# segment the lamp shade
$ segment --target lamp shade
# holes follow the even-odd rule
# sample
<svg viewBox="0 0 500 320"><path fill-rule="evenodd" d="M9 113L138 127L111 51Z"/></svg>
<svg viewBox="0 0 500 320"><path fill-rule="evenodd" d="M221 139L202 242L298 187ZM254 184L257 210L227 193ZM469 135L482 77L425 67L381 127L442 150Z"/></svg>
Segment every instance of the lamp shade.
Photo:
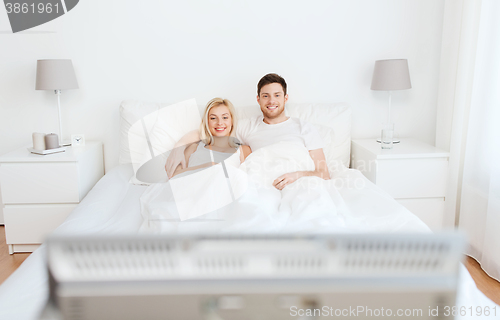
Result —
<svg viewBox="0 0 500 320"><path fill-rule="evenodd" d="M407 59L392 59L390 60L379 60L375 62L375 64L371 86L371 90L389 91L410 89L411 86L408 63Z"/></svg>
<svg viewBox="0 0 500 320"><path fill-rule="evenodd" d="M35 90L56 90L79 89L71 59L49 59L47 60L38 60L37 63L36 86Z"/></svg>

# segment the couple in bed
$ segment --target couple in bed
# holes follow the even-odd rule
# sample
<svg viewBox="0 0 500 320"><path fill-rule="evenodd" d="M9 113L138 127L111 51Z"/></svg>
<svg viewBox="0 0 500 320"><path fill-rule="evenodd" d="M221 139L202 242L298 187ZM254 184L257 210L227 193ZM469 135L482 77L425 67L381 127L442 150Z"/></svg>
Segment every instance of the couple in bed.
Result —
<svg viewBox="0 0 500 320"><path fill-rule="evenodd" d="M317 131L309 124L299 119L285 116L285 104L288 99L286 82L282 77L276 74L267 74L259 80L257 87L257 99L263 115L250 119L246 119L237 124L233 105L226 99L214 98L207 104L199 131L193 131L182 138L177 145L181 145L171 155L167 161L165 168L169 177L185 172L208 167L221 161L215 161L214 155L219 155L235 153L241 163L253 151L281 142L291 143L306 147L314 164L314 170L308 171L298 171L283 173L271 183L276 189L281 190L302 177L314 176L326 179L330 178L323 150L323 142ZM238 148L238 140L243 144ZM199 144L193 143L201 140ZM209 152L211 157L206 157ZM236 136L237 140L232 137ZM205 159L204 163L201 159Z"/></svg>
<svg viewBox="0 0 500 320"><path fill-rule="evenodd" d="M141 212L150 231L170 232L211 231L243 232L306 231L331 231L333 226L340 228L345 227L344 215L347 211L344 202L331 182L323 149L323 142L319 134L313 126L299 119L285 116L284 108L288 98L286 81L278 74L266 74L257 84L257 99L263 115L236 122L234 107L227 99L214 98L207 104L199 131L190 132L180 140L167 161L165 167L170 183L153 185L141 196ZM179 223L188 220L195 223Z"/></svg>

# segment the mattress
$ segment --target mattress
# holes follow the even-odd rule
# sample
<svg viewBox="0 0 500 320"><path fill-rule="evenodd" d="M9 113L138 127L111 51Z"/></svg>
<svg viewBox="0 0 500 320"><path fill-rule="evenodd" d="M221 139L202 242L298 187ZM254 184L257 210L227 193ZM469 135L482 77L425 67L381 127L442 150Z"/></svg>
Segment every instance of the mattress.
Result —
<svg viewBox="0 0 500 320"><path fill-rule="evenodd" d="M138 233L143 221L140 211L140 198L148 187L128 183L133 171L131 165L122 165L113 169L103 177L69 216L66 221L57 228L53 233L63 235L92 234L125 234ZM358 219L368 225L374 226L374 230L386 232L430 232L424 223L394 200L390 196L367 180L359 171L346 169L336 174L338 190L349 209ZM48 284L45 263L45 245L43 245L26 259L22 265L0 286L0 319L37 319L48 297ZM489 316L483 316L484 319L500 319L500 308L480 292L465 267L461 265L457 302L457 308L464 307L470 313L462 317L459 313L456 319L482 319L475 314L477 306L483 310L488 306L491 311ZM475 310L472 317L469 310Z"/></svg>

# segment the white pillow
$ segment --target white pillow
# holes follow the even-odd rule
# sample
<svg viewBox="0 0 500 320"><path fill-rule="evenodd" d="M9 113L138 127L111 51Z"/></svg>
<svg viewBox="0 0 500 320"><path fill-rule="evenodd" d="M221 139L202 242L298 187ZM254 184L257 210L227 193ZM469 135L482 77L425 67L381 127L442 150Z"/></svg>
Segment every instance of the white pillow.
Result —
<svg viewBox="0 0 500 320"><path fill-rule="evenodd" d="M308 104L287 104L286 108L287 114L292 117L296 117L304 120L314 125L318 130L325 144L324 151L328 166L330 170L334 170L340 166L349 167L350 159L351 135L351 122L352 112L350 106L345 103L312 103Z"/></svg>
<svg viewBox="0 0 500 320"><path fill-rule="evenodd" d="M201 119L195 99L192 99L174 104L158 103L147 103L133 100L123 101L120 107L121 119L121 135L120 164L132 163L134 170L134 175L131 179L131 182L137 184L147 184L137 179L135 174L142 164L173 149L176 142L187 133L193 130L197 130L201 122Z"/></svg>

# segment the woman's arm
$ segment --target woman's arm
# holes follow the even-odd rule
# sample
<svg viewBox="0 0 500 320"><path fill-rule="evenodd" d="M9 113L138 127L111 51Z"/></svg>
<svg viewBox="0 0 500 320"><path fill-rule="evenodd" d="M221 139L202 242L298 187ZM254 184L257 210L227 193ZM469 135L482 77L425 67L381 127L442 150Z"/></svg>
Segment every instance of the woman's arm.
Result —
<svg viewBox="0 0 500 320"><path fill-rule="evenodd" d="M199 130L194 130L189 132L185 135L176 143L167 160L165 165L165 169L169 178L171 178L179 165L183 168L187 168L187 164L185 156L185 151L188 146L195 142L200 141Z"/></svg>
<svg viewBox="0 0 500 320"><path fill-rule="evenodd" d="M193 143L186 148L183 153L184 158L185 166L183 166L180 164L178 164L171 176L169 174L169 178L170 178L178 174L186 171L193 170L194 167L190 168L187 167L189 163L189 159L192 154L193 153L194 153L197 148L197 144ZM167 174L168 176L168 171Z"/></svg>
<svg viewBox="0 0 500 320"><path fill-rule="evenodd" d="M192 167L182 168L179 165L178 167L174 173L173 177L174 176L184 172L191 171L195 170L212 166L217 164L218 163L210 162L208 163L207 163Z"/></svg>
<svg viewBox="0 0 500 320"><path fill-rule="evenodd" d="M245 145L241 145L240 148L240 162L241 164L252 151L250 147Z"/></svg>

